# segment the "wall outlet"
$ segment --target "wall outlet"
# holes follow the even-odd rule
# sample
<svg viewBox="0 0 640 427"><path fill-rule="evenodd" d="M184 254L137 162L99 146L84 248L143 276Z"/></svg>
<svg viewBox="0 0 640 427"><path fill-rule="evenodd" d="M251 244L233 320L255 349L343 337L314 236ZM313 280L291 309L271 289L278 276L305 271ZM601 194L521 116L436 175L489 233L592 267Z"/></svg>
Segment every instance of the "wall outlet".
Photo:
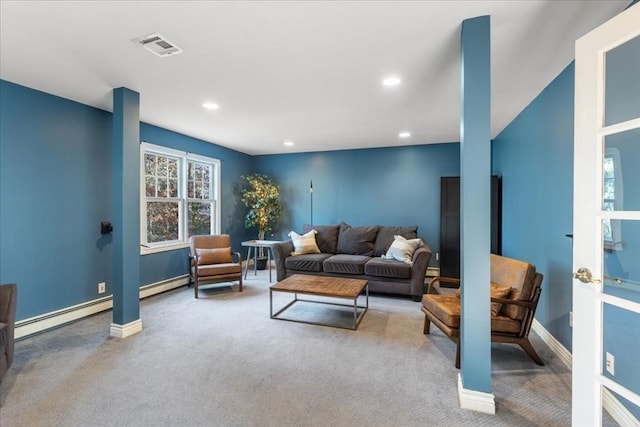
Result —
<svg viewBox="0 0 640 427"><path fill-rule="evenodd" d="M608 352L606 354L606 369L612 376L615 375L615 359L613 355Z"/></svg>
<svg viewBox="0 0 640 427"><path fill-rule="evenodd" d="M435 260L438 261L439 261L439 252L436 252L435 256Z"/></svg>
<svg viewBox="0 0 640 427"><path fill-rule="evenodd" d="M106 292L106 284L105 282L101 282L99 283L98 284L98 293L101 294Z"/></svg>
<svg viewBox="0 0 640 427"><path fill-rule="evenodd" d="M572 327L573 325L573 313L571 310L569 313L569 326Z"/></svg>

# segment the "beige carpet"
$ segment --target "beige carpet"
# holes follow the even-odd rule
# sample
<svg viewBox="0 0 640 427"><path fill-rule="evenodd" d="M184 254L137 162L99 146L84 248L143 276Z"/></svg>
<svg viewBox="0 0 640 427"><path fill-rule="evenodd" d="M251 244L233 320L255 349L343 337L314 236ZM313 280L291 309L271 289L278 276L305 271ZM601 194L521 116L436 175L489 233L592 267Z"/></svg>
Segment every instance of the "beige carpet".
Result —
<svg viewBox="0 0 640 427"><path fill-rule="evenodd" d="M496 416L458 409L457 372L453 365L455 345L436 329L429 337L422 334L423 317L418 304L409 299L375 296L370 299L370 308L357 331L274 320L270 319L267 273L261 271L257 277L250 275L241 294L236 287L214 287L201 291L201 299L195 300L192 289L182 288L143 300L140 308L144 331L126 339L109 338L111 311L17 342L14 364L0 386L0 423L1 427L74 426L530 426L570 426L570 372L536 336L532 342L548 365L537 367L519 348L507 345L493 345L493 390L497 404ZM303 307L305 316L338 316L329 305ZM288 297L280 294L275 302L282 305Z"/></svg>

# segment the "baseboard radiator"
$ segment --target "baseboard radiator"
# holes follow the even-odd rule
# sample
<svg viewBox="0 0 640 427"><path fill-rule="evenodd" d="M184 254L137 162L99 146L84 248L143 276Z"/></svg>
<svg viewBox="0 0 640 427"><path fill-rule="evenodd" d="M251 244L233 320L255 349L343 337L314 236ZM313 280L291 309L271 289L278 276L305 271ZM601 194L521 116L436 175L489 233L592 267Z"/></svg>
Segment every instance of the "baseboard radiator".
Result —
<svg viewBox="0 0 640 427"><path fill-rule="evenodd" d="M112 295L110 295L83 303L16 322L15 335L16 340L22 339L63 325L104 311L112 309L113 305ZM189 284L189 279L188 275L183 275L166 280L150 284L140 287L140 299L141 299Z"/></svg>
<svg viewBox="0 0 640 427"><path fill-rule="evenodd" d="M640 422L607 388L603 387L602 392L603 407L621 427L640 427ZM544 328L545 327L534 318L532 328L549 347L560 360L570 369L572 369L572 354L550 333Z"/></svg>

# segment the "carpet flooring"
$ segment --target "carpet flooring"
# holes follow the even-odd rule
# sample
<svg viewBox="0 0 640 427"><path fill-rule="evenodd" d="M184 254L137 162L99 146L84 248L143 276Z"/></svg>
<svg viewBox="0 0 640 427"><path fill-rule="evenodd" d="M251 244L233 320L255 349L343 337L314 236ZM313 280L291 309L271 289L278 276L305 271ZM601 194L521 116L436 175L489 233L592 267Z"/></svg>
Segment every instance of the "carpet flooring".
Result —
<svg viewBox="0 0 640 427"><path fill-rule="evenodd" d="M108 337L113 313L107 312L16 342L15 362L0 385L0 427L78 426L540 426L570 426L571 373L532 331L532 341L547 366L536 366L520 348L508 345L493 345L492 386L496 401L496 416L459 409L457 389L458 372L453 365L455 345L434 326L430 336L422 335L423 317L418 304L407 298L371 296L369 310L356 331L269 319L268 272L259 272L257 276L249 275L241 294L234 285L201 288L199 300L194 298L192 288L182 287L141 301L142 332L122 340ZM326 319L345 317L330 306L310 303L287 315L322 316ZM275 296L275 306L283 306L290 297L284 294ZM616 425L608 416L604 425Z"/></svg>

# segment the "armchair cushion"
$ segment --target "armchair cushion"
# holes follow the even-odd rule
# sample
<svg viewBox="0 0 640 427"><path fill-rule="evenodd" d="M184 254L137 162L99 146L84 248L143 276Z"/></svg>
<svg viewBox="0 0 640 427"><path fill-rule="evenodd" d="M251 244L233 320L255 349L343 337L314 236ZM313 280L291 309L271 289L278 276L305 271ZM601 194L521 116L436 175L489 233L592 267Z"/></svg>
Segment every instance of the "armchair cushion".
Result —
<svg viewBox="0 0 640 427"><path fill-rule="evenodd" d="M196 253L198 257L198 263L203 265L208 264L215 264L228 263L232 262L231 251L231 247L221 248L203 249L197 248Z"/></svg>
<svg viewBox="0 0 640 427"><path fill-rule="evenodd" d="M454 296L431 294L425 294L422 303L423 307L447 327L454 331L456 336L460 326L460 316L461 310L460 299ZM520 332L521 323L506 316L500 315L491 317L491 332L514 333Z"/></svg>
<svg viewBox="0 0 640 427"><path fill-rule="evenodd" d="M516 300L526 301L531 299L533 291L534 279L536 272L535 266L525 261L491 254L491 282L499 283L501 285L509 286L512 288L511 299ZM524 308L515 305L505 306L506 315L515 320L522 320L524 316L525 312Z"/></svg>
<svg viewBox="0 0 640 427"><path fill-rule="evenodd" d="M236 263L220 263L218 264L211 264L199 265L197 273L199 277L212 276L240 273L242 272L242 268L240 264Z"/></svg>
<svg viewBox="0 0 640 427"><path fill-rule="evenodd" d="M511 294L512 288L509 286L504 286L494 282L491 282L490 293L492 298L507 298ZM497 316L503 306L503 303L497 302L491 302L491 316ZM459 298L461 294L459 287L454 294Z"/></svg>

